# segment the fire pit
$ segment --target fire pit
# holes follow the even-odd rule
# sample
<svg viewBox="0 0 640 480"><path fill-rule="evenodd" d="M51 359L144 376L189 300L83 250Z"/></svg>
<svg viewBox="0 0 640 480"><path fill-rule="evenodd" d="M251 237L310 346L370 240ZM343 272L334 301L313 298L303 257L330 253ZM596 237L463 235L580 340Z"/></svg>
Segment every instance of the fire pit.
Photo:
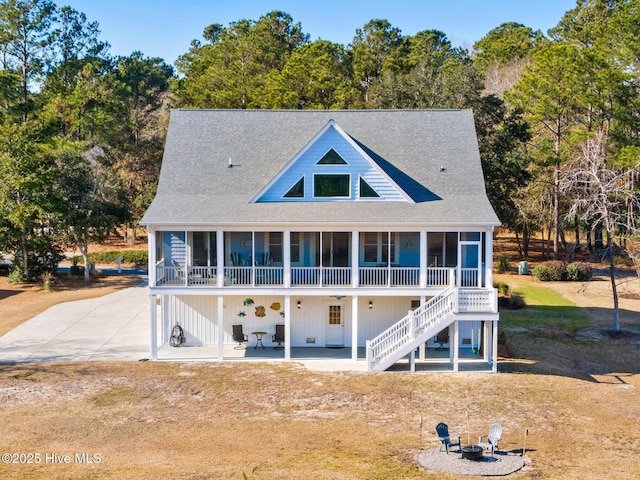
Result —
<svg viewBox="0 0 640 480"><path fill-rule="evenodd" d="M477 445L468 445L461 447L462 454L462 458L470 460L475 461L479 460L483 458L483 448Z"/></svg>

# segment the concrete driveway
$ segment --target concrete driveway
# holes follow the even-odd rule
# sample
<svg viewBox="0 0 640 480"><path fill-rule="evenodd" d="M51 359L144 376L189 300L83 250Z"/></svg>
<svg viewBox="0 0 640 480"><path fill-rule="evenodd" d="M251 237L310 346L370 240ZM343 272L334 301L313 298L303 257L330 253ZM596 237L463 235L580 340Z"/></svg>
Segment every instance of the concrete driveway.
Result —
<svg viewBox="0 0 640 480"><path fill-rule="evenodd" d="M0 362L78 361L101 360L138 360L150 357L149 317L149 299L146 281L135 287L126 289L98 298L64 303L52 307L9 332L0 338Z"/></svg>

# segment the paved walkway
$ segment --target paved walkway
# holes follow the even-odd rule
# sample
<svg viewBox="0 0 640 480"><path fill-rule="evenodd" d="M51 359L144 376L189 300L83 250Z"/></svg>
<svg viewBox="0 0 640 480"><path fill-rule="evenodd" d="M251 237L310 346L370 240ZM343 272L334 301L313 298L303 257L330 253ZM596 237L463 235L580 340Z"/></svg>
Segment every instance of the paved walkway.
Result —
<svg viewBox="0 0 640 480"><path fill-rule="evenodd" d="M138 360L149 357L149 305L147 285L146 281L137 287L124 289L98 298L64 303L52 307L9 332L0 338L0 362L72 361L101 360Z"/></svg>

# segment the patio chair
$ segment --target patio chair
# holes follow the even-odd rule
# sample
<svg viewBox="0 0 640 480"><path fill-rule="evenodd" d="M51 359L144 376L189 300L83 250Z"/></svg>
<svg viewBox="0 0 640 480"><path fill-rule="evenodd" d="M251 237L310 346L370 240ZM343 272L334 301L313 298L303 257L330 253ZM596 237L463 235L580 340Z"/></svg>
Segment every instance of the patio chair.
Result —
<svg viewBox="0 0 640 480"><path fill-rule="evenodd" d="M449 328L447 327L439 332L435 338L435 342L440 344L439 345L436 349L437 350L446 350L445 346L443 345L449 343Z"/></svg>
<svg viewBox="0 0 640 480"><path fill-rule="evenodd" d="M238 345L233 348L237 349L247 348L242 345L248 341L248 336L243 333L243 327L240 323L240 325L232 325L233 333L233 339Z"/></svg>
<svg viewBox="0 0 640 480"><path fill-rule="evenodd" d="M232 252L230 255L230 264L233 266L240 266L242 261L241 258L241 254L236 252Z"/></svg>
<svg viewBox="0 0 640 480"><path fill-rule="evenodd" d="M273 348L277 349L284 349L283 342L284 344L285 338L285 325L281 324L276 324L276 332L272 337L272 341L277 343L279 344Z"/></svg>
<svg viewBox="0 0 640 480"><path fill-rule="evenodd" d="M491 455L493 456L495 450L498 450L498 443L501 439L503 428L500 424L495 423L490 426L488 434L480 436L478 440L478 446L491 451ZM487 441L483 441L484 438Z"/></svg>
<svg viewBox="0 0 640 480"><path fill-rule="evenodd" d="M457 446L461 448L461 443L460 436L454 435L449 434L448 428L447 424L440 422L436 427L436 431L438 438L441 442L441 448L443 444L448 455L449 451L449 447ZM457 442L452 441L451 437L457 438Z"/></svg>

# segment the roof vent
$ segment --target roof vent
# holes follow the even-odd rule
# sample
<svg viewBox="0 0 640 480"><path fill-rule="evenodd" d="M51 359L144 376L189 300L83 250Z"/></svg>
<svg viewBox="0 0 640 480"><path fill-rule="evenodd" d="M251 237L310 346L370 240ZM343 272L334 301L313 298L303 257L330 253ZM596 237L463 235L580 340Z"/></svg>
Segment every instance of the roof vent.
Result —
<svg viewBox="0 0 640 480"><path fill-rule="evenodd" d="M442 165L440 167L440 171L442 172L446 170L446 167Z"/></svg>

